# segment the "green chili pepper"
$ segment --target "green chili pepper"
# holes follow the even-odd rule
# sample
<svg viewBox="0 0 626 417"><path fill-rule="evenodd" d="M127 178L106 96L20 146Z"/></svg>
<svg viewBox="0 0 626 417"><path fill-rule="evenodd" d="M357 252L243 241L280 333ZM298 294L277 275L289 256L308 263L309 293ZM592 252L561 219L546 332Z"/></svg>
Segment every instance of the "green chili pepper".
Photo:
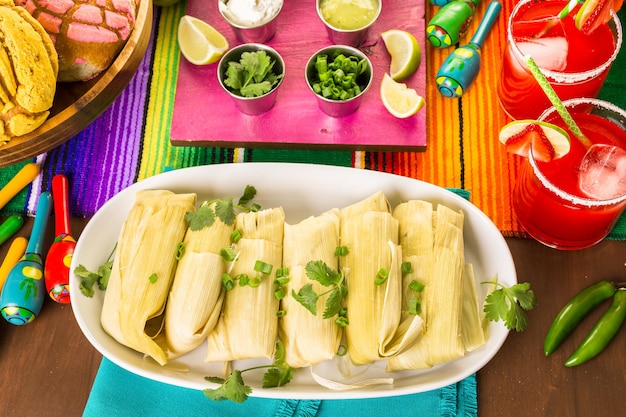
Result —
<svg viewBox="0 0 626 417"><path fill-rule="evenodd" d="M621 288L614 293L613 300L611 305L594 326L587 336L565 363L568 367L576 366L584 363L598 355L610 342L618 332L626 318L626 288Z"/></svg>
<svg viewBox="0 0 626 417"><path fill-rule="evenodd" d="M562 342L592 309L615 294L616 289L613 283L606 281L601 281L584 289L571 299L563 308L555 318L546 336L544 343L544 352L547 357L555 351Z"/></svg>

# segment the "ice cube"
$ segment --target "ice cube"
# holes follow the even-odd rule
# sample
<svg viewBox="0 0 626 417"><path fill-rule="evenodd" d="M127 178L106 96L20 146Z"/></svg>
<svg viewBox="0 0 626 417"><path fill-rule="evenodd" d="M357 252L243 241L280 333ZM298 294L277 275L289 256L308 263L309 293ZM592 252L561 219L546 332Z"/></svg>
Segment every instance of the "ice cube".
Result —
<svg viewBox="0 0 626 417"><path fill-rule="evenodd" d="M603 200L615 198L626 194L626 151L618 147L611 145L596 145L591 146L584 157L579 167L579 186L582 191L590 197L597 199Z"/></svg>
<svg viewBox="0 0 626 417"><path fill-rule="evenodd" d="M565 70L567 64L568 44L567 40L563 37L545 37L541 38L525 38L523 41L519 40L516 42L518 47L524 56L530 55L541 69L553 71L561 71Z"/></svg>

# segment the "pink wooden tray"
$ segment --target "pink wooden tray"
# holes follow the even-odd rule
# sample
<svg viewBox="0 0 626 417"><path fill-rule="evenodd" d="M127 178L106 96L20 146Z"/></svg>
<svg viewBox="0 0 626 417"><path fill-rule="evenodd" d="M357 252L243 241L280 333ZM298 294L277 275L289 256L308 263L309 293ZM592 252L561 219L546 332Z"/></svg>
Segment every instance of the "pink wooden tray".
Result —
<svg viewBox="0 0 626 417"><path fill-rule="evenodd" d="M384 0L381 15L371 29L362 49L369 55L374 67L374 81L356 113L340 118L329 117L320 110L304 79L304 68L308 59L318 50L330 44L326 31L316 12L314 0L286 0L278 19L277 34L267 43L282 54L286 68L286 73L274 107L263 115L251 116L239 112L230 98L219 86L216 72L218 63L205 66L194 66L181 55L171 130L171 143L176 146L255 147L284 147L422 151L426 149L426 108L408 119L397 119L388 113L381 102L379 90L383 74L389 71L390 59L380 35L384 31L391 29L404 29L416 37L422 50L422 62L417 72L404 82L425 98L425 17L423 0ZM225 35L232 47L238 44L231 29L222 18L217 9L217 0L188 0L186 13L204 20Z"/></svg>

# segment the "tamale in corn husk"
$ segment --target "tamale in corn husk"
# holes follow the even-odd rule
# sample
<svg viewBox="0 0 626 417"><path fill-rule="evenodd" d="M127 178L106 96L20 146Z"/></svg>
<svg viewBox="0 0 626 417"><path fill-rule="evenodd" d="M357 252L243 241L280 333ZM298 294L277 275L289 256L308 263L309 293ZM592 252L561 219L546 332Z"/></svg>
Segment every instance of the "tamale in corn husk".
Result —
<svg viewBox="0 0 626 417"><path fill-rule="evenodd" d="M422 369L458 358L465 354L465 348L462 337L461 324L463 300L464 274L463 213L439 204L434 213L429 209L415 216L415 220L424 219L420 226L415 225L416 229L425 234L430 234L432 243L432 251L424 240L419 258L414 261L413 268L429 271L424 275L420 272L420 279L425 286L422 295L422 313L425 320L425 330L415 345L388 361L386 368L390 371L408 369ZM411 239L426 239L415 234ZM431 216L432 222L428 221Z"/></svg>
<svg viewBox="0 0 626 417"><path fill-rule="evenodd" d="M465 265L463 231L464 216L462 211L455 211L439 203L436 212L436 219L434 249L435 262L432 271L433 275L431 282L432 291L427 294L428 322L428 328L425 334L428 351L429 362L434 365L462 357L465 353L461 331L461 320L463 297L463 276Z"/></svg>
<svg viewBox="0 0 626 417"><path fill-rule="evenodd" d="M297 368L319 363L333 358L338 351L342 335L341 327L335 323L335 317L324 318L323 314L329 295L329 288L308 277L306 271L307 264L312 261L322 261L335 271L339 271L339 261L334 252L339 245L339 211L335 209L314 217L310 217L294 225L286 223L284 231L283 267L288 269L290 278L285 289L286 296L281 300L281 308L286 314L279 319L279 334L285 348L286 355L285 360L289 366ZM315 315L292 297L292 291L298 292L301 288L310 283L316 294L322 294L317 301Z"/></svg>
<svg viewBox="0 0 626 417"><path fill-rule="evenodd" d="M274 295L275 286L274 281L275 270L282 266L284 219L283 208L270 208L258 212L240 213L235 220L235 229L239 230L241 237L234 248L238 258L232 263L230 274L235 280L234 288L226 292L221 314L215 327L207 337L208 350L205 360L209 362L268 357L270 359L274 355L278 329L277 313L280 301ZM261 277L259 286L241 285L237 277L246 276L251 279ZM268 274L254 270L258 261L272 266L272 271Z"/></svg>
<svg viewBox="0 0 626 417"><path fill-rule="evenodd" d="M388 358L403 350L419 336L421 328L401 326L402 282L402 250L398 243L398 221L391 215L389 202L381 192L340 210L341 220L341 245L348 248L348 254L340 258L340 266L346 274L348 292L345 301L349 323L345 330L348 353L352 362L357 365ZM377 278L382 271L388 276L383 283L376 283Z"/></svg>
<svg viewBox="0 0 626 417"><path fill-rule="evenodd" d="M412 271L403 275L403 309L407 310L410 297L419 296L421 306L419 315L423 321L423 332L428 326L427 305L426 298L431 289L430 283L434 258L433 205L429 202L421 200L410 200L395 207L393 214L399 224L399 242L402 247L403 261L410 263ZM387 365L387 370L422 369L431 367L428 361L427 352L423 337L419 337L409 348L388 360ZM409 285L414 280L422 284L424 288L420 294L414 294Z"/></svg>
<svg viewBox="0 0 626 417"><path fill-rule="evenodd" d="M196 194L177 194L163 190L144 190L137 193L135 201L121 230L110 277L102 308L101 323L105 331L120 343L154 358L161 366L167 362L167 355L163 346L156 343L153 339L161 329L162 315L175 271L177 249L187 229L186 213L195 210ZM147 331L153 319L156 324L154 331Z"/></svg>
<svg viewBox="0 0 626 417"><path fill-rule="evenodd" d="M222 274L226 272L226 264L220 253L222 249L231 246L231 234L234 229L234 224L225 224L217 215L213 223L198 230L188 229L185 235L183 252L176 268L174 279L167 303L165 317L165 335L170 358L185 354L200 345L206 338L217 322L220 313L224 295L224 289L222 283ZM211 203L208 207L214 209L216 203Z"/></svg>

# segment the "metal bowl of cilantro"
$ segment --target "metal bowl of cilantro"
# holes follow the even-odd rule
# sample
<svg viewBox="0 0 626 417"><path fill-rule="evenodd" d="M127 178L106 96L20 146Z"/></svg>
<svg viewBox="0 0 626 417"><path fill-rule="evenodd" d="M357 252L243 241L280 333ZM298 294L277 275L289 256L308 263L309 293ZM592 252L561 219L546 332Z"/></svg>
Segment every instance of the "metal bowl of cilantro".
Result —
<svg viewBox="0 0 626 417"><path fill-rule="evenodd" d="M218 78L221 86L232 98L237 108L245 114L256 115L269 111L275 104L279 88L284 78L285 66L283 59L277 51L267 45L254 43L246 43L235 47L228 51L221 59L218 65Z"/></svg>
<svg viewBox="0 0 626 417"><path fill-rule="evenodd" d="M364 95L370 87L373 79L373 68L371 62L365 54L358 49L344 45L333 45L321 49L311 56L305 68L305 75L307 84L317 99L320 109L329 116L338 117L349 115L358 109Z"/></svg>

